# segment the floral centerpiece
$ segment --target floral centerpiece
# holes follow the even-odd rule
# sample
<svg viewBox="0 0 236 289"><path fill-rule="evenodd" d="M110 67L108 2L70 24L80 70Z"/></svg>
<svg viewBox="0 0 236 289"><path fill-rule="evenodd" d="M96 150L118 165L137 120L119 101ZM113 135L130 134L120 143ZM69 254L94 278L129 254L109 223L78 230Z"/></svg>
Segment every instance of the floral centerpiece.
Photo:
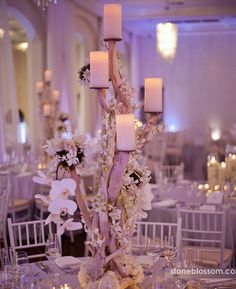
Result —
<svg viewBox="0 0 236 289"><path fill-rule="evenodd" d="M33 179L37 182L51 186L49 196L36 196L48 204L49 216L46 222L55 221L58 225L58 230L60 234L66 230L76 230L82 227L81 223L73 221L73 215L78 205L81 215L81 221L88 236L86 243L92 258L80 268L79 278L82 289L112 289L138 288L144 277L143 270L131 253L131 242L136 226L136 222L147 215L145 211L151 209L152 194L149 185L151 171L142 163L142 150L145 144L150 140L153 135L163 128L162 123L159 123L159 114L154 109L146 125L136 121L124 140L118 134L118 116L134 116L134 112L137 107L134 101L134 91L123 77L119 69L117 57L116 42L115 38L107 40L106 46L108 50L109 66L109 82L113 87L113 97L108 101L106 97L106 91L104 83L95 82L98 90L98 99L102 109L102 122L98 137L99 149L97 160L96 184L93 191L92 198L88 199L84 196L80 187L80 171L86 164L89 149L86 150L86 142L84 138L71 134L66 138L62 135L48 141L45 147L47 153L51 160L49 177L41 172ZM94 78L93 62L90 58L90 64L83 67L79 73L81 83L90 85ZM132 128L134 133L135 145L132 138ZM56 179L51 178L53 172L55 172ZM102 75L102 67L98 72ZM124 122L124 130L126 130L126 122Z"/></svg>

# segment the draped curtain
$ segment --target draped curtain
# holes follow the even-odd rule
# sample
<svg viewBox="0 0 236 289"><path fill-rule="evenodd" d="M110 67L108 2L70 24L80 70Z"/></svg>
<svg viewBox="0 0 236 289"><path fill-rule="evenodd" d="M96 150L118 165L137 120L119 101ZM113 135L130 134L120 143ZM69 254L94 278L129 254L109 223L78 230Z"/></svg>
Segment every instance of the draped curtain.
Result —
<svg viewBox="0 0 236 289"><path fill-rule="evenodd" d="M2 157L5 154L7 150L13 149L17 149L17 128L19 121L18 107L16 94L13 59L12 48L11 43L9 35L8 16L8 11L6 3L6 0L0 0L0 26L1 30L0 39L0 153Z"/></svg>

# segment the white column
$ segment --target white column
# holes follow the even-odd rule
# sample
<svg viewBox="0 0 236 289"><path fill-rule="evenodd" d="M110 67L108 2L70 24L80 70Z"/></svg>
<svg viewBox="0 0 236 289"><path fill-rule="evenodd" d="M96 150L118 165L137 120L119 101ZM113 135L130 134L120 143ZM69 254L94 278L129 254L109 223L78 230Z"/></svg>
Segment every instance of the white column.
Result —
<svg viewBox="0 0 236 289"><path fill-rule="evenodd" d="M0 116L0 125L4 130L2 131L2 135L0 135L0 141L2 144L0 146L4 151L5 145L10 149L17 149L18 144L17 141L17 127L19 122L18 105L16 95L14 68L12 50L11 43L8 32L9 30L7 15L8 15L8 9L5 0L0 1L0 11L1 27L4 31L4 37L0 38L0 94L2 109Z"/></svg>
<svg viewBox="0 0 236 289"><path fill-rule="evenodd" d="M74 19L75 15L73 13L73 4L68 1L59 1L57 5L49 6L48 15L48 62L47 69L52 70L52 84L54 89L60 90L61 94L61 110L69 113L73 129L77 127L77 104L76 85L78 81L78 76L76 64L75 51Z"/></svg>
<svg viewBox="0 0 236 289"><path fill-rule="evenodd" d="M32 151L36 153L38 149L41 149L42 143L41 144L42 131L41 122L39 116L39 107L38 96L35 90L35 82L43 80L43 73L42 75L43 70L42 63L43 63L42 58L42 46L40 40L36 38L29 42L29 47L27 53L27 61L28 83L28 96L27 103L29 115L27 131L28 142L32 145ZM37 57L34 56L37 55Z"/></svg>

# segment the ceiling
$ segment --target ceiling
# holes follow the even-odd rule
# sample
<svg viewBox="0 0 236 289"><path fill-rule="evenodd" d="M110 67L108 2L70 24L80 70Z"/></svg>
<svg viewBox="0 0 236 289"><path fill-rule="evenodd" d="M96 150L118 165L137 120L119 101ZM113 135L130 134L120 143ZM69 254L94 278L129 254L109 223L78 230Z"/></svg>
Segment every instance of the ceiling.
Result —
<svg viewBox="0 0 236 289"><path fill-rule="evenodd" d="M183 32L188 31L218 30L236 30L236 0L145 0L118 0L114 1L100 0L72 0L82 7L95 14L102 17L104 3L117 3L122 4L123 25L125 29L136 34L145 35L153 35L153 31L155 31L155 26L157 22L169 21L177 23L179 30Z"/></svg>
<svg viewBox="0 0 236 289"><path fill-rule="evenodd" d="M236 32L236 0L115 0L70 0L97 16L102 17L103 13L103 5L106 3L117 3L122 4L122 9L123 25L126 30L133 33L144 36L154 35L156 23L165 21L169 21L177 23L179 32L206 31L219 31L232 30ZM26 32L16 18L10 17L9 19L10 35L13 43L23 42L27 41L27 36Z"/></svg>

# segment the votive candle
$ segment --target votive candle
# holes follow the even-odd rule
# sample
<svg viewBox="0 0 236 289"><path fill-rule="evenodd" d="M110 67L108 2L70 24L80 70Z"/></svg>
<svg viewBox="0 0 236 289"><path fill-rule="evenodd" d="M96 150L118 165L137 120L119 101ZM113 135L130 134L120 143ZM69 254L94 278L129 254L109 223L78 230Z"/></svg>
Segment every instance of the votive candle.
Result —
<svg viewBox="0 0 236 289"><path fill-rule="evenodd" d="M49 104L44 104L43 107L43 112L44 116L49 116L51 113L51 105Z"/></svg>
<svg viewBox="0 0 236 289"><path fill-rule="evenodd" d="M117 146L117 150L122 151L133 151L136 149L135 130L135 118L133 114L119 114L121 115L116 115L116 128Z"/></svg>
<svg viewBox="0 0 236 289"><path fill-rule="evenodd" d="M162 112L162 79L160 78L145 78L144 83L144 108L144 112Z"/></svg>
<svg viewBox="0 0 236 289"><path fill-rule="evenodd" d="M104 24L104 40L121 40L122 38L122 9L120 4L105 4L104 7L104 12L103 16Z"/></svg>
<svg viewBox="0 0 236 289"><path fill-rule="evenodd" d="M42 93L43 89L43 82L36 82L35 87L37 93Z"/></svg>
<svg viewBox="0 0 236 289"><path fill-rule="evenodd" d="M100 51L94 51L90 52L90 88L108 88L109 75L108 56L108 52Z"/></svg>
<svg viewBox="0 0 236 289"><path fill-rule="evenodd" d="M45 70L44 74L44 78L46 82L50 82L52 79L52 71L50 70Z"/></svg>
<svg viewBox="0 0 236 289"><path fill-rule="evenodd" d="M55 102L59 102L60 98L60 91L58 90L54 90L52 93L53 99Z"/></svg>

